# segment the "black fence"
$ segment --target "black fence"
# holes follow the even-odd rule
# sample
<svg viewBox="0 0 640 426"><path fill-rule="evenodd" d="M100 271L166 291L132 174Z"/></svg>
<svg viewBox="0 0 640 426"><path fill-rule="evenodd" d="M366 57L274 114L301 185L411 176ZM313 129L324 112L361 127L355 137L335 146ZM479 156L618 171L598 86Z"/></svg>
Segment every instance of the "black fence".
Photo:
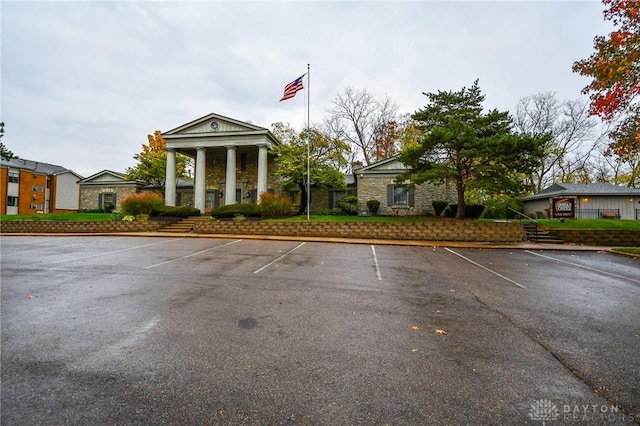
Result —
<svg viewBox="0 0 640 426"><path fill-rule="evenodd" d="M577 209L576 214L576 219L620 219L620 209ZM636 219L638 219L638 210L636 210Z"/></svg>

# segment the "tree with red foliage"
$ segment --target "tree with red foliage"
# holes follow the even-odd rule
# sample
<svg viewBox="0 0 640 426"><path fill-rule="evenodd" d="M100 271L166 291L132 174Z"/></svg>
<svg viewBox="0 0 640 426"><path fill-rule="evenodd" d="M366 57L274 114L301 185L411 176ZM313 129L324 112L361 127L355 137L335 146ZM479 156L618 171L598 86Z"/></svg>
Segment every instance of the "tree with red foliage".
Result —
<svg viewBox="0 0 640 426"><path fill-rule="evenodd" d="M605 19L611 21L617 29L606 36L595 36L594 41L594 53L588 58L573 63L573 71L593 78L592 82L583 89L583 93L591 95L591 114L596 115L607 121L617 125L610 135L612 140L607 151L607 155L613 155L630 164L637 164L640 151L640 2L636 0L601 0L609 8L604 11ZM630 187L637 178L638 170L632 170L632 176L636 174L636 179L630 179Z"/></svg>

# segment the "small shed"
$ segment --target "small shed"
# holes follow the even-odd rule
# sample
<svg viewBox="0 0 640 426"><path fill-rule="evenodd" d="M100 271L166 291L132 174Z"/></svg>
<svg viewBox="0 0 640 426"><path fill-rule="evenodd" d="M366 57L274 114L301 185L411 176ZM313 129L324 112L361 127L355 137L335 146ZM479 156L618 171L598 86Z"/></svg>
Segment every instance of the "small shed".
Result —
<svg viewBox="0 0 640 426"><path fill-rule="evenodd" d="M634 220L640 220L640 189L631 188L602 183L578 184L559 183L551 186L538 193L520 199L524 206L524 213L532 217L541 216L549 218L575 218L579 219L612 218Z"/></svg>

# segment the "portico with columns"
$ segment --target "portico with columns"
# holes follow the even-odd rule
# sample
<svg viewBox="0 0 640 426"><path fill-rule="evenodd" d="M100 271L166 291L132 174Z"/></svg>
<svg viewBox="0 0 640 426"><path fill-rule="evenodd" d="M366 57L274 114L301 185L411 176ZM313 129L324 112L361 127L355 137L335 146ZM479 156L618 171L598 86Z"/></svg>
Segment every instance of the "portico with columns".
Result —
<svg viewBox="0 0 640 426"><path fill-rule="evenodd" d="M258 203L260 193L272 191L279 192L278 182L273 176L275 165L273 157L269 155L269 148L280 143L276 137L267 129L227 117L212 113L161 134L166 142L167 160L165 186L165 205L176 206L176 153L184 154L194 159L195 169L193 205L203 214L221 205L247 202Z"/></svg>

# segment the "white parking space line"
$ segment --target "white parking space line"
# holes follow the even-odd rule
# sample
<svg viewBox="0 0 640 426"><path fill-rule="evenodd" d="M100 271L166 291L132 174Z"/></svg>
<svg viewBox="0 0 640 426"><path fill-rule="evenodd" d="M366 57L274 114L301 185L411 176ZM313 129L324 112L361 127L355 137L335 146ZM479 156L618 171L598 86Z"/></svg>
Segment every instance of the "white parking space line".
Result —
<svg viewBox="0 0 640 426"><path fill-rule="evenodd" d="M139 249L147 247L159 245L168 243L184 239L183 237L174 239L163 241L155 243L138 246L102 253L70 259L54 262L52 264L57 264L76 261L96 257L103 256L116 253Z"/></svg>
<svg viewBox="0 0 640 426"><path fill-rule="evenodd" d="M493 274L498 276L503 279L521 288L525 289L526 287L509 278L502 275L466 257L450 249L445 247L445 250L460 257L465 260Z"/></svg>
<svg viewBox="0 0 640 426"><path fill-rule="evenodd" d="M26 251L15 252L7 253L1 253L0 257L4 257L8 256L26 254L33 254L33 253L45 251L50 250L54 250L58 249L77 245L82 244L82 242L75 242L77 243L73 243L59 246L48 247L42 248L32 248Z"/></svg>
<svg viewBox="0 0 640 426"><path fill-rule="evenodd" d="M302 242L302 243L272 261L255 271L252 273L256 274L260 272L278 261L291 253L299 248L305 244L305 242Z"/></svg>
<svg viewBox="0 0 640 426"><path fill-rule="evenodd" d="M371 245L371 247L373 255L375 269L377 278L379 281L382 280L381 274L377 257L374 245Z"/></svg>
<svg viewBox="0 0 640 426"><path fill-rule="evenodd" d="M212 247L187 255L169 260L156 264L144 267L146 268L144 269L148 269L167 264L176 261L184 259L204 253L208 251L220 248L234 244L239 242L243 240L234 240L236 241L229 242L218 246Z"/></svg>
<svg viewBox="0 0 640 426"><path fill-rule="evenodd" d="M549 256L538 253L528 250L523 250L526 252L533 255L552 260L558 262L564 263L581 268L592 271L611 276L635 282L640 284L640 280L635 279L628 277L612 273L602 270L575 263L559 259Z"/></svg>

